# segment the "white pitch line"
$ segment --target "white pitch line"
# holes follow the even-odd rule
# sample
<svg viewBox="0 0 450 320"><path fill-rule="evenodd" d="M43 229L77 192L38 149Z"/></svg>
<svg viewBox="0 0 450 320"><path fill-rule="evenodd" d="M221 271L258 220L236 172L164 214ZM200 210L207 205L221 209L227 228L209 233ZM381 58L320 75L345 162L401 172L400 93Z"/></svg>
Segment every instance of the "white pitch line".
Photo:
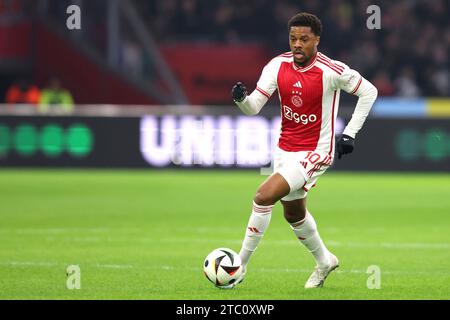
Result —
<svg viewBox="0 0 450 320"><path fill-rule="evenodd" d="M141 232L141 233L146 231L141 229L135 228L111 228L107 227L89 228L66 228L62 227L60 228L22 228L14 229L0 228L0 234L8 234L12 233L19 234L53 234L76 233L104 233L108 232L112 233L123 232L132 232L136 233ZM215 234L222 233L231 233L236 232L236 228L228 227L217 227L213 228L205 227L201 227L197 228L191 228L190 231L194 233L202 233L206 234L211 233ZM337 233L346 231L342 229L333 227L325 227L320 229L325 233ZM375 228L365 228L364 230L365 232L374 233L387 232L387 228L377 227ZM183 231L186 229L182 229Z"/></svg>
<svg viewBox="0 0 450 320"><path fill-rule="evenodd" d="M20 266L29 266L48 267L53 267L58 265L58 263L48 262L36 262L18 261L2 261L1 263L0 261L0 265Z"/></svg>
<svg viewBox="0 0 450 320"><path fill-rule="evenodd" d="M188 271L198 273L202 273L202 267L178 266L163 265L155 266L139 266L131 265L109 264L96 264L94 265L84 264L85 267L94 267L102 269L129 269L177 271ZM51 262L13 261L0 261L0 266L6 266L15 267L19 266L40 267L51 267L66 268L69 264ZM256 274L259 272L266 273L305 273L310 274L313 270L313 268L254 268L250 270ZM381 269L381 275L392 275L433 276L440 275L449 276L449 272L440 271L431 273L428 271L407 271L385 270ZM367 274L366 269L346 269L338 268L335 272L339 274ZM79 268L83 269L83 265L81 263Z"/></svg>
<svg viewBox="0 0 450 320"><path fill-rule="evenodd" d="M146 243L210 243L215 240L210 237L197 239L187 238L165 238L161 239L149 238L135 238L127 237L122 239L115 237L102 237L98 235L108 233L113 234L119 232L127 232L140 233L144 231L137 229L123 229L101 227L97 228L33 228L11 229L0 229L0 234L13 233L23 235L33 235L37 234L48 235L52 235L45 238L46 241L60 241L56 236L76 233L80 234L87 233L97 234L94 236L80 237L79 235L75 237L68 237L67 240L78 242L119 242L128 241ZM330 240L332 241L326 241L327 245L337 247L362 248L408 249L450 249L450 243L425 243L421 242L415 243L403 243L399 242L391 243L387 242L375 243L349 242L341 242ZM223 227L218 229L206 228L197 228L190 230L200 233L219 232L234 232L234 228ZM264 245L289 245L294 246L299 244L294 240L271 240L263 241ZM222 240L225 244L240 245L243 240ZM386 228L370 228L364 230L368 232L385 232ZM330 227L323 230L330 233L337 233L341 229Z"/></svg>
<svg viewBox="0 0 450 320"><path fill-rule="evenodd" d="M103 268L120 269L130 269L135 267L131 265L126 265L108 264L96 264L95 266L99 268Z"/></svg>
<svg viewBox="0 0 450 320"><path fill-rule="evenodd" d="M0 229L0 233L13 233L22 235L31 234L57 234L76 233L80 233L84 232L91 233L99 233L110 232L110 229L106 228L40 228L42 229L36 228L24 228L22 229L16 229L10 230L6 229Z"/></svg>
<svg viewBox="0 0 450 320"><path fill-rule="evenodd" d="M325 241L326 244L333 247L365 248L405 249L450 249L450 243L403 243L399 242L393 243L389 243L385 242L377 243L346 242L331 241ZM109 237L105 238L97 237L76 237L68 239L69 240L79 242L123 242L158 243L210 243L215 241L215 239L207 238L202 239L182 238L164 238L160 239L150 238L119 238ZM298 246L299 242L294 239L292 240L268 240L263 242L263 246L270 245L287 245ZM226 244L240 245L243 240L228 240L222 239L222 242ZM58 239L47 237L47 241L55 241Z"/></svg>
<svg viewBox="0 0 450 320"><path fill-rule="evenodd" d="M350 242L346 242L326 241L330 246L345 247L350 247L373 248L382 248L403 249L407 248L420 249L450 249L450 243L400 243L402 242L390 243L383 242L379 243L368 243Z"/></svg>
<svg viewBox="0 0 450 320"><path fill-rule="evenodd" d="M80 234L87 233L112 233L123 232L130 233L143 232L142 230L135 228L129 229L131 228L114 228L101 227L97 228L26 228L12 229L0 228L0 234L11 234L28 235L42 234L44 235L49 234L54 235L52 234L82 233Z"/></svg>

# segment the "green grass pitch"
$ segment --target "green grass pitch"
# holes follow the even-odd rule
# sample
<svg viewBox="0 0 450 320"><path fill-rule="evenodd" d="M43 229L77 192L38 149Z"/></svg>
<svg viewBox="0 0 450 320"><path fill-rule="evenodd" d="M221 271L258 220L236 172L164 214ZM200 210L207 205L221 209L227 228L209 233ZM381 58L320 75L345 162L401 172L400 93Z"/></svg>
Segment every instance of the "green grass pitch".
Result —
<svg viewBox="0 0 450 320"><path fill-rule="evenodd" d="M216 247L230 247L238 252L250 213L252 198L257 187L265 179L255 171L156 171L152 170L120 171L94 170L4 170L0 171L0 299L279 299L448 299L450 295L450 174L412 174L346 173L328 172L318 180L318 186L310 192L308 206L317 221L321 235L331 251L340 258L341 267L329 276L323 289L305 290L303 286L314 266L313 258L298 242L282 215L281 204L275 206L270 226L250 263L246 280L233 290L217 290L203 275L202 264L206 255ZM66 267L77 264L81 271L81 289L69 290L66 286ZM371 265L379 266L381 273L381 289L367 289L368 269Z"/></svg>

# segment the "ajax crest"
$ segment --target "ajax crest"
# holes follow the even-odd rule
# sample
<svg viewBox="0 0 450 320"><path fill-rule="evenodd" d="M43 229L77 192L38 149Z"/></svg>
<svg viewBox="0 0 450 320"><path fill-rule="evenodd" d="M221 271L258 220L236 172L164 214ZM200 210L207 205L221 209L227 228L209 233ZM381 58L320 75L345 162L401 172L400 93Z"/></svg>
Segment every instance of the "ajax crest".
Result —
<svg viewBox="0 0 450 320"><path fill-rule="evenodd" d="M303 103L302 99L298 95L294 95L291 97L291 101L293 105L297 107L301 107Z"/></svg>

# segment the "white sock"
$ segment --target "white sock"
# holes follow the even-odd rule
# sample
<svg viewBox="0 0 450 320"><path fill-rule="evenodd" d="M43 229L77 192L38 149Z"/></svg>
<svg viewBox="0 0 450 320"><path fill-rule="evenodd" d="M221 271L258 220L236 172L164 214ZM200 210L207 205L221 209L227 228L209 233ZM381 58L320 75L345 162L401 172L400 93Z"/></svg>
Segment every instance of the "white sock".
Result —
<svg viewBox="0 0 450 320"><path fill-rule="evenodd" d="M291 226L295 234L302 244L311 252L315 259L319 268L324 268L329 266L331 262L330 259L330 253L324 244L318 232L316 223L312 215L307 211L305 218L298 222L292 223Z"/></svg>
<svg viewBox="0 0 450 320"><path fill-rule="evenodd" d="M262 237L270 222L273 205L267 206L262 206L257 204L253 201L253 209L248 224L240 253L239 254L241 258L243 266L247 264L251 256L256 249Z"/></svg>

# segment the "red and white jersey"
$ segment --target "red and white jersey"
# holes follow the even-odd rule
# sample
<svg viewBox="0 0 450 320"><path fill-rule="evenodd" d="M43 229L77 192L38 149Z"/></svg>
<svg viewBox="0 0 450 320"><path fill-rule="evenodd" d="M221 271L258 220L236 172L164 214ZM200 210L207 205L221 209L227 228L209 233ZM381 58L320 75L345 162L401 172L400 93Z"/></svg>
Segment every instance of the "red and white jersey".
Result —
<svg viewBox="0 0 450 320"><path fill-rule="evenodd" d="M358 90L363 79L359 73L341 62L333 60L319 52L312 59L310 64L302 68L295 65L293 59L293 55L290 51L273 58L264 68L255 90L269 98L277 88L281 105L281 114L282 120L280 137L278 146L285 151L315 151L328 156L326 161L331 163L334 154L335 122L337 116L340 93L341 89L354 95Z"/></svg>

